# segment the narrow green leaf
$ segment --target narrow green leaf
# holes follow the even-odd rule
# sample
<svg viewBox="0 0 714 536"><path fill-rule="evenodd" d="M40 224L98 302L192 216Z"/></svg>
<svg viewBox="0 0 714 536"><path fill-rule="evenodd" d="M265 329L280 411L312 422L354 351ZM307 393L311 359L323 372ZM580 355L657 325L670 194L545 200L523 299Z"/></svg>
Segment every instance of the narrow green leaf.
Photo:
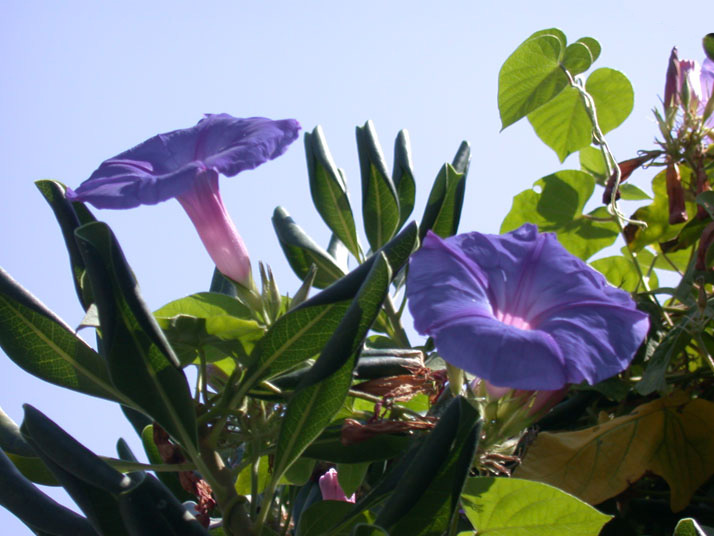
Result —
<svg viewBox="0 0 714 536"><path fill-rule="evenodd" d="M300 308L312 307L317 305L326 304L353 298L361 286L379 255L375 254L345 276L323 291L303 303ZM419 244L418 235L419 230L416 222L411 222L396 236L376 253L383 253L386 257L395 274L404 266L412 252L416 250Z"/></svg>
<svg viewBox="0 0 714 536"><path fill-rule="evenodd" d="M85 267L74 237L74 230L81 225L95 220L92 214L80 203L72 203L65 198L66 187L57 181L47 180L41 180L34 183L49 204L60 226L68 253L76 292L80 302L86 311L92 302L91 290L83 282Z"/></svg>
<svg viewBox="0 0 714 536"><path fill-rule="evenodd" d="M317 288L325 288L345 274L333 257L316 243L312 239L300 226L296 224L285 209L277 206L273 214L272 221L281 247L291 267L298 278L303 279L307 276L311 266L315 265L317 269L314 284Z"/></svg>
<svg viewBox="0 0 714 536"><path fill-rule="evenodd" d="M467 479L462 496L462 503L464 511L474 527L478 528L479 534L496 534L504 536L520 536L524 534L535 536L550 536L554 534L565 534L576 536L596 536L611 517L601 513L591 506L573 496L546 484L514 478L475 477Z"/></svg>
<svg viewBox="0 0 714 536"><path fill-rule="evenodd" d="M635 390L641 395L646 396L656 391L666 389L667 385L665 379L665 375L671 361L684 350L691 340L692 336L687 329L681 326L686 324L684 323L676 326L666 334L659 344L650 358L646 363L645 370L640 380L635 386ZM686 320L691 321L688 317Z"/></svg>
<svg viewBox="0 0 714 536"><path fill-rule="evenodd" d="M132 535L203 536L210 534L163 485L150 474L145 474L141 482L129 491L119 495L119 508L123 520Z"/></svg>
<svg viewBox="0 0 714 536"><path fill-rule="evenodd" d="M332 337L327 342L317 362L300 383L305 386L297 391L290 400L282 424L276 449L273 480L277 481L287 469L330 422L342 405L352 381L352 372L366 335L378 313L386 296L391 279L391 270L385 255L379 252L379 256Z"/></svg>
<svg viewBox="0 0 714 536"><path fill-rule="evenodd" d="M137 284L113 234L105 223L91 223L81 227L75 232L93 289L100 316L102 336L102 348L114 385L143 411L151 416L179 442L185 446L197 444L196 420L190 390L177 358L153 317L140 297Z"/></svg>
<svg viewBox="0 0 714 536"><path fill-rule="evenodd" d="M336 533L330 530L339 523L342 518L351 510L353 505L351 503L336 501L319 501L314 503L303 512L300 518L296 534L298 536L324 536L327 534L333 534L342 536L346 536L350 534L350 528L359 522L365 523L371 521L365 512L360 516L355 518L351 523Z"/></svg>
<svg viewBox="0 0 714 536"><path fill-rule="evenodd" d="M400 214L398 228L405 224L411 214L415 205L416 186L414 176L409 135L406 130L400 130L395 141L394 156L394 164L392 176L398 196L400 210Z"/></svg>
<svg viewBox="0 0 714 536"><path fill-rule="evenodd" d="M593 56L588 46L582 42L576 42L567 46L564 57L561 65L573 76L577 75L584 72L590 68L594 60Z"/></svg>
<svg viewBox="0 0 714 536"><path fill-rule="evenodd" d="M126 533L118 511L117 495L131 488L134 484L130 478L116 471L79 443L52 421L33 407L25 404L25 416L21 430L25 437L72 498L87 516L89 520L100 534L123 536Z"/></svg>
<svg viewBox="0 0 714 536"><path fill-rule="evenodd" d="M195 497L185 491L181 485L177 472L168 472L160 471L155 474L163 484L179 499L183 501L196 499ZM154 442L153 431L153 424L150 424L145 427L140 435L143 447L149 462L153 464L161 464L165 463L159 452L158 448Z"/></svg>
<svg viewBox="0 0 714 536"><path fill-rule="evenodd" d="M0 447L21 473L27 478L33 482L44 485L53 486L58 486L59 484L54 476L45 465L31 446L22 436L16 423L0 408Z"/></svg>
<svg viewBox="0 0 714 536"><path fill-rule="evenodd" d="M595 101L598 123L603 133L607 133L621 124L630 114L634 105L634 91L630 82L624 74L616 70L608 68L599 68L588 77L585 88Z"/></svg>
<svg viewBox="0 0 714 536"><path fill-rule="evenodd" d="M554 35L546 34L527 39L505 61L499 73L498 105L503 129L529 114L559 94L568 85L568 80L560 65L566 44Z"/></svg>
<svg viewBox="0 0 714 536"><path fill-rule="evenodd" d="M41 379L60 386L93 396L104 398L109 400L127 402L126 397L119 393L111 383L105 364L98 354L81 339L57 316L0 268L0 344L10 359L26 371Z"/></svg>
<svg viewBox="0 0 714 536"><path fill-rule="evenodd" d="M585 204L590 198L594 190L595 182L591 175L582 171L564 170L545 177L535 182L533 189L527 190L515 196L511 210L503 221L501 228L502 233L513 230L528 222L536 224L541 232L555 232L562 245L573 254L585 260L597 252L613 243L618 235L618 227L603 206L587 214L582 213Z"/></svg>
<svg viewBox="0 0 714 536"><path fill-rule="evenodd" d="M451 402L439 420L438 424L427 437L391 496L378 516L376 522L379 526L388 527L393 534L411 534L415 536L439 536L446 531L457 511L464 483L469 473L477 445L481 427L478 413L474 407L461 396Z"/></svg>
<svg viewBox="0 0 714 536"><path fill-rule="evenodd" d="M57 534L58 532L80 536L97 536L97 533L86 519L61 505L43 493L21 474L1 449L0 451L0 504L18 518L35 532L41 531L48 534Z"/></svg>
<svg viewBox="0 0 714 536"><path fill-rule="evenodd" d="M359 463L376 461L394 458L404 452L410 444L410 438L402 435L382 434L355 444L344 445L341 440L341 432L340 427L328 427L310 445L304 452L304 456L309 458L332 463Z"/></svg>
<svg viewBox="0 0 714 536"><path fill-rule="evenodd" d="M448 162L442 167L433 184L425 209L420 226L420 237L421 241L429 230L444 238L454 235L457 231L463 203L466 175L455 170Z"/></svg>
<svg viewBox="0 0 714 536"><path fill-rule="evenodd" d="M305 133L305 145L311 195L316 209L330 229L336 234L356 258L360 258L360 249L356 233L354 219L343 177L335 164L326 142L321 126L317 126L312 133Z"/></svg>
<svg viewBox="0 0 714 536"><path fill-rule="evenodd" d="M391 239L398 227L400 220L400 207L396 189L389 174L384 156L372 121L367 121L363 127L356 127L356 135L362 183L362 207L365 232L372 250L375 251Z"/></svg>

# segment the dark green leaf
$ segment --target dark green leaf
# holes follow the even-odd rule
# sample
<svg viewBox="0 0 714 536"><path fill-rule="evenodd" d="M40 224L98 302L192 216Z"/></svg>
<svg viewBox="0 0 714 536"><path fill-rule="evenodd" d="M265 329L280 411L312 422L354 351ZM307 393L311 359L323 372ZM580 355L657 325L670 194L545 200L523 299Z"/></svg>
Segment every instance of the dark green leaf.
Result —
<svg viewBox="0 0 714 536"><path fill-rule="evenodd" d="M103 535L124 535L125 531L119 513L116 495L131 488L134 484L130 478L116 471L66 433L57 425L33 407L25 404L25 416L21 430L25 437L65 489L86 515L91 524Z"/></svg>
<svg viewBox="0 0 714 536"><path fill-rule="evenodd" d="M393 458L404 452L410 444L410 437L390 434L382 434L358 443L345 445L341 441L341 432L339 427L329 427L321 433L319 437L313 441L304 453L305 457L333 463L358 463L382 460Z"/></svg>
<svg viewBox="0 0 714 536"><path fill-rule="evenodd" d="M568 80L560 65L565 49L565 44L559 37L549 34L541 34L529 38L518 47L503 64L499 74L498 105L503 128L507 127L535 110L559 94L568 85Z"/></svg>
<svg viewBox="0 0 714 536"><path fill-rule="evenodd" d="M57 181L45 180L35 181L35 184L50 206L60 226L68 253L76 292L82 306L86 310L92 302L91 290L82 284L85 268L74 237L74 230L81 225L95 220L89 211L80 203L72 203L65 198L66 187Z"/></svg>
<svg viewBox="0 0 714 536"><path fill-rule="evenodd" d="M391 278L391 270L385 255L380 252L378 258L337 328L328 341L314 366L301 382L301 387L290 400L283 419L275 455L274 480L280 478L285 471L330 422L342 405L352 380L352 372L363 343L369 329L380 310L387 293Z"/></svg>
<svg viewBox="0 0 714 536"><path fill-rule="evenodd" d="M351 510L353 505L350 503L338 501L318 501L306 509L301 515L296 534L298 536L324 536L328 534L336 536L346 536L350 534L350 530L355 523L362 522L369 522L370 520L365 513L355 519L348 525L336 532L330 531Z"/></svg>
<svg viewBox="0 0 714 536"><path fill-rule="evenodd" d="M298 278L305 279L312 265L317 266L317 271L313 285L319 288L325 288L345 274L332 256L310 238L301 227L295 223L284 208L278 206L274 212L272 220L280 245L291 267Z"/></svg>
<svg viewBox="0 0 714 536"><path fill-rule="evenodd" d="M114 401L128 400L112 385L104 363L98 354L81 339L74 334L73 330L38 300L0 268L0 344L8 356L19 366L31 374L56 385L94 396Z"/></svg>
<svg viewBox="0 0 714 536"><path fill-rule="evenodd" d="M360 255L360 249L356 233L354 219L344 183L344 179L335 164L326 142L321 127L317 126L312 133L305 133L305 147L311 194L316 209L328 226L358 259Z"/></svg>
<svg viewBox="0 0 714 536"><path fill-rule="evenodd" d="M227 278L215 267L214 270L210 286L210 292L223 294L235 298L237 298L236 285Z"/></svg>
<svg viewBox="0 0 714 536"><path fill-rule="evenodd" d="M411 214L415 203L416 187L414 176L409 137L407 130L401 130L397 136L395 141L394 156L394 164L392 176L398 196L400 209L399 228L405 223Z"/></svg>
<svg viewBox="0 0 714 536"><path fill-rule="evenodd" d="M699 194L696 198L696 203L701 206L705 208L710 217L714 218L714 191L706 191Z"/></svg>
<svg viewBox="0 0 714 536"><path fill-rule="evenodd" d="M714 61L714 33L708 33L703 39L703 45L704 51L707 57L712 61Z"/></svg>
<svg viewBox="0 0 714 536"><path fill-rule="evenodd" d="M364 126L356 128L356 135L362 183L362 207L365 232L372 250L376 251L392 238L398 227L400 220L400 207L396 189L389 174L381 146L372 122L368 121Z"/></svg>
<svg viewBox="0 0 714 536"><path fill-rule="evenodd" d="M2 450L0 450L0 504L17 517L31 529L36 532L40 531L47 534L60 535L97 536L96 532L87 520L56 502L38 489L18 471Z"/></svg>
<svg viewBox="0 0 714 536"><path fill-rule="evenodd" d="M135 536L155 535L178 536L207 536L209 533L159 481L151 475L145 474L141 483L129 491L119 496L119 508L130 535Z"/></svg>
<svg viewBox="0 0 714 536"><path fill-rule="evenodd" d="M191 495L183 489L177 472L169 472L162 471L155 473L160 481L178 498L182 501L196 499ZM141 434L141 440L147 457L150 463L155 464L161 464L165 463L154 441L153 425L149 424L143 430Z"/></svg>
<svg viewBox="0 0 714 536"><path fill-rule="evenodd" d="M461 396L451 402L441 417L437 425L428 436L377 518L376 525L389 527L392 534L402 534L439 536L446 531L458 509L459 499L475 453L481 428L478 413L474 407Z"/></svg>
<svg viewBox="0 0 714 536"><path fill-rule="evenodd" d="M671 360L683 351L691 339L691 334L680 325L674 327L661 341L650 358L646 363L646 367L641 379L635 386L635 390L640 394L645 396L659 390L664 390L667 386L665 379L665 375Z"/></svg>
<svg viewBox="0 0 714 536"><path fill-rule="evenodd" d="M352 531L351 536L389 536L389 533L384 529L375 525L360 523L354 526Z"/></svg>
<svg viewBox="0 0 714 536"><path fill-rule="evenodd" d="M463 201L466 175L455 170L448 162L442 167L433 184L425 209L420 226L420 237L421 241L429 230L444 238L454 235L458 229Z"/></svg>
<svg viewBox="0 0 714 536"><path fill-rule="evenodd" d="M138 287L121 250L110 228L102 223L91 223L78 228L76 234L99 310L102 335L102 348L114 385L141 409L156 420L185 448L197 444L196 420L190 390L177 358L152 315L148 310L139 294Z"/></svg>
<svg viewBox="0 0 714 536"><path fill-rule="evenodd" d="M38 456L34 449L24 440L16 423L0 408L0 447L21 473L27 478L33 482L44 485L53 486L58 486L59 484L54 476Z"/></svg>
<svg viewBox="0 0 714 536"><path fill-rule="evenodd" d="M352 496L359 488L363 481L370 463L368 461L363 463L338 464L337 469L338 477L338 481L346 497Z"/></svg>
<svg viewBox="0 0 714 536"><path fill-rule="evenodd" d="M600 250L612 244L618 235L618 227L614 221L607 221L610 217L604 206L587 214L582 213L585 204L593 193L595 182L591 175L582 171L564 170L537 180L533 189L524 191L514 197L513 205L500 228L502 233L513 230L528 222L536 224L541 232L555 232L562 245L573 254L583 259L587 259Z"/></svg>

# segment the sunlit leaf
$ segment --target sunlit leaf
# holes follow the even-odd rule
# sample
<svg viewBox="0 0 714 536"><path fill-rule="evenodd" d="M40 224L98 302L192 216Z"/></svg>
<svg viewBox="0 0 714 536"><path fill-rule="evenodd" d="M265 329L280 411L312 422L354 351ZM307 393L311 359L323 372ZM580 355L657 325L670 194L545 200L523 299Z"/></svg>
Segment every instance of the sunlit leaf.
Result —
<svg viewBox="0 0 714 536"><path fill-rule="evenodd" d="M645 290L642 286L639 273L633 264L632 260L623 256L612 256L596 260L590 263L592 267L604 275L611 284L628 292L641 291ZM658 288L657 274L653 272L647 279L650 288ZM642 270L646 278L647 267L640 265Z"/></svg>
<svg viewBox="0 0 714 536"><path fill-rule="evenodd" d="M618 228L616 222L612 221L604 206L587 214L583 214L583 207L594 191L595 179L589 174L581 171L567 170L552 174L536 181L534 187L515 196L511 210L503 221L501 228L502 233L510 231L530 222L536 224L541 232L555 232L562 245L573 254L583 259L587 259L598 251L612 244L618 235Z"/></svg>
<svg viewBox="0 0 714 536"><path fill-rule="evenodd" d="M599 512L593 507L562 491L546 484L514 478L476 477L467 479L461 498L464 511L469 520L477 530L477 534L505 536L550 536L554 534L561 534L585 536L596 536L611 517Z"/></svg>
<svg viewBox="0 0 714 536"><path fill-rule="evenodd" d="M557 433L541 433L530 447L522 465L516 471L516 476L551 484L592 504L597 504L620 493L649 472L663 477L670 486L670 503L673 511L680 511L688 505L694 492L714 474L714 435L710 434L714 426L714 403L701 399L692 399L680 391L639 406L629 414L580 431Z"/></svg>
<svg viewBox="0 0 714 536"><path fill-rule="evenodd" d="M564 89L568 83L567 77L559 65L565 50L565 43L557 36L549 34L541 34L526 40L506 59L499 73L498 105L503 129L507 127L549 101Z"/></svg>

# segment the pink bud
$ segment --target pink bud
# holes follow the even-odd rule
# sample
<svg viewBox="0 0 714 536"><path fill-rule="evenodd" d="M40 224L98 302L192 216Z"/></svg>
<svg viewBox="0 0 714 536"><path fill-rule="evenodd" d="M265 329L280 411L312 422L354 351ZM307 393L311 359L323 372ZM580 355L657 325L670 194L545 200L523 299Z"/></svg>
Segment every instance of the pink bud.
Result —
<svg viewBox="0 0 714 536"><path fill-rule="evenodd" d="M206 249L220 272L231 279L247 287L251 284L251 270L249 254L243 241L226 210L221 198L218 185L218 173L212 169L205 169L198 180L194 180L190 188L176 197L187 213L194 225Z"/></svg>
<svg viewBox="0 0 714 536"><path fill-rule="evenodd" d="M333 468L331 468L319 478L319 485L323 500L332 500L346 502L355 503L356 499L354 494L349 498L347 498L338 481L338 472Z"/></svg>

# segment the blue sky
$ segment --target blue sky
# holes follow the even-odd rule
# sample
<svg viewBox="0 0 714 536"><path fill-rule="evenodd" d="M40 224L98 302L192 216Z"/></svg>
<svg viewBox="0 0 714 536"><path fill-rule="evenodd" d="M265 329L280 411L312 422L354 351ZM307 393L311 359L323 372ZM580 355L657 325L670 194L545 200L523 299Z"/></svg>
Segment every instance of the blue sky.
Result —
<svg viewBox="0 0 714 536"><path fill-rule="evenodd" d="M514 196L560 166L553 152L541 144L526 121L500 133L496 96L499 66L521 41L536 30L557 26L573 41L586 35L599 39L604 51L595 65L623 70L635 87L635 108L629 120L607 137L618 160L634 156L637 149L649 147L657 131L650 110L660 102L669 50L677 44L682 58L702 59L701 37L714 29L710 2L687 2L687 15L676 15L671 2L644 1L560 2L462 2L366 1L359 2L135 1L115 2L6 0L0 8L0 50L4 68L0 81L0 185L1 266L71 325L78 325L83 315L74 295L66 254L54 219L32 182L50 177L76 187L104 160L157 133L193 125L206 113L298 119L307 131L321 124L338 166L346 169L354 209L359 213L359 172L353 127L373 119L391 166L394 137L402 127L410 131L418 191L415 217L420 218L433 177L465 138L472 144L473 157L460 230L497 232ZM175 298L206 289L212 272L211 262L179 204L174 201L127 211L94 211L114 229L137 276L147 303L154 310ZM256 263L259 259L270 264L283 291L293 293L299 284L281 254L270 220L274 207L281 204L319 243L326 244L329 234L310 203L302 140L278 160L220 183L224 200ZM98 453L113 456L116 439L123 435L141 453L133 433L115 406L45 384L18 368L0 352L0 407L19 423L22 419L22 403L30 402ZM0 508L0 522L5 534L30 534L24 526ZM640 172L632 180L646 189L650 177ZM577 157L570 157L564 166L578 168Z"/></svg>

